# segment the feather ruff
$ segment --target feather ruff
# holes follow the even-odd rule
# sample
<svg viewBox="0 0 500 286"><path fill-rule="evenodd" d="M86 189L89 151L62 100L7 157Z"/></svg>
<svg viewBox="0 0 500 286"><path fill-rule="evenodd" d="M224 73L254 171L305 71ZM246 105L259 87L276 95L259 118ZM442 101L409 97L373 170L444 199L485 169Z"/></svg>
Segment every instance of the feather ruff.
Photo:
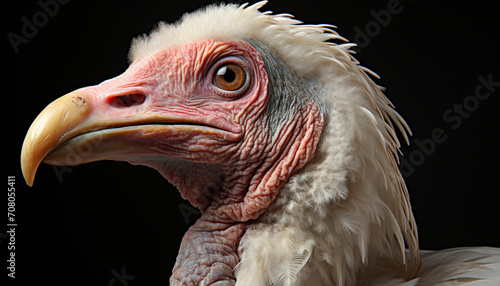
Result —
<svg viewBox="0 0 500 286"><path fill-rule="evenodd" d="M433 275L426 276L425 265L421 267L417 230L405 184L398 168L399 141L395 130L400 132L406 142L411 134L407 124L369 76L379 78L377 74L360 65L349 48L356 46L337 34L331 24L306 25L287 14L276 14L258 11L265 5L266 0L250 5L212 5L185 16L176 24L160 23L152 33L133 40L129 55L130 61L136 61L154 54L168 47L204 39L225 41L254 39L264 44L279 56L298 76L315 81L323 88L319 97L328 108L323 133L313 158L301 170L296 170L265 213L249 226L239 245L240 262L235 270L236 286L299 285L432 285L440 282L432 280ZM467 256L463 253L449 256L426 254L422 260L432 266L440 259L456 258L460 262L472 262L487 258L481 254ZM385 269L391 273L385 277L374 278L372 269ZM450 266L445 271L456 274L458 270ZM463 276L461 281L471 281L469 276ZM418 284L425 280L432 284Z"/></svg>

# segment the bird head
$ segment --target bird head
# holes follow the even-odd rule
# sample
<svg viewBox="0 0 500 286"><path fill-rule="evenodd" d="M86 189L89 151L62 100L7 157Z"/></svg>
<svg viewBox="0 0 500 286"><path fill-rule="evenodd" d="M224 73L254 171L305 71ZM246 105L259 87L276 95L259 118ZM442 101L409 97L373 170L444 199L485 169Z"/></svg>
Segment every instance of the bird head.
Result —
<svg viewBox="0 0 500 286"><path fill-rule="evenodd" d="M22 169L27 183L32 186L40 162L57 165L75 165L101 160L115 160L153 167L180 190L181 195L202 211L202 217L185 236L171 282L201 281L210 282L233 279L235 266L243 282L244 265L250 264L252 249L251 242L266 225L273 224L274 230L291 226L321 234L326 245L350 237L358 260L364 263L371 253L379 253L385 242L393 247L393 239L404 257L404 239L415 249L416 234L405 188L396 165L398 144L393 123L405 134L406 124L367 74L368 70L358 65L349 49L353 44L335 44L343 39L327 25L304 25L287 14L274 15L257 11L265 2L249 6L215 5L187 15L176 25L160 23L152 33L134 39L130 52L130 66L123 74L94 86L78 89L54 101L41 112L28 131L22 150ZM215 262L200 266L187 250L199 240L213 243L201 252L219 253ZM377 227L381 241L375 243L364 233ZM310 241L292 231L295 242ZM325 246L316 241L317 248L311 254Z"/></svg>
<svg viewBox="0 0 500 286"><path fill-rule="evenodd" d="M268 89L269 77L262 58L256 48L247 42L235 40L221 41L206 39L169 47L149 57L135 61L122 75L99 84L74 91L50 104L34 122L27 135L23 150L23 166L27 181L31 184L35 170L41 161L51 164L68 165L80 164L98 160L118 160L154 167L179 189L182 195L199 209L216 208L219 214L240 221L256 218L272 200L277 190L295 167L304 164L314 149L321 131L322 115L319 105L305 94L302 102L290 108L268 103L271 98ZM277 117L287 118L286 122L278 122ZM297 151L284 153L285 148Z"/></svg>

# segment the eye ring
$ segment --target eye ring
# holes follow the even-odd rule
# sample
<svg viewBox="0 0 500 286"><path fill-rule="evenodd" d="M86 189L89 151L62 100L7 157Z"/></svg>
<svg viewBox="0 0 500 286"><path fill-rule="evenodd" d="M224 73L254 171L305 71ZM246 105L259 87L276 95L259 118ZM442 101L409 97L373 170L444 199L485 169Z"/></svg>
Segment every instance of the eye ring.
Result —
<svg viewBox="0 0 500 286"><path fill-rule="evenodd" d="M240 92L248 86L248 75L245 69L241 66L235 63L224 63L219 66L214 70L213 79L213 85L222 91L231 93Z"/></svg>

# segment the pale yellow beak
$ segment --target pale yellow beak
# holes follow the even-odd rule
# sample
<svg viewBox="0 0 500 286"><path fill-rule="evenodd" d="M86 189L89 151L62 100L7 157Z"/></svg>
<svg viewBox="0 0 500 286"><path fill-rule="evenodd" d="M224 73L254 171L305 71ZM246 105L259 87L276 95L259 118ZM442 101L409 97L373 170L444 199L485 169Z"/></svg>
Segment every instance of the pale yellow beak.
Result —
<svg viewBox="0 0 500 286"><path fill-rule="evenodd" d="M49 152L57 146L71 137L76 132L81 132L77 127L83 123L89 117L90 109L87 99L83 95L76 92L72 92L56 100L50 104L40 113L32 124L25 138L22 149L21 156L21 166L24 177L28 185L32 186L35 174L39 165Z"/></svg>

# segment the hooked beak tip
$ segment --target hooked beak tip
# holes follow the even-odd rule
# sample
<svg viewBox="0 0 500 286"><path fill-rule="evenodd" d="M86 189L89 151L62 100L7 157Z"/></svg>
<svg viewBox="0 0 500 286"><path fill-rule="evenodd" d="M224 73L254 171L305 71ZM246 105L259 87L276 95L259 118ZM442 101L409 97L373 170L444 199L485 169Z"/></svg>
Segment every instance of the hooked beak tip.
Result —
<svg viewBox="0 0 500 286"><path fill-rule="evenodd" d="M35 175L38 167L48 153L65 140L67 133L83 122L88 116L90 112L88 101L82 93L76 92L72 92L59 98L50 104L39 114L30 127L23 143L21 154L21 168L26 182L29 186L33 185Z"/></svg>

